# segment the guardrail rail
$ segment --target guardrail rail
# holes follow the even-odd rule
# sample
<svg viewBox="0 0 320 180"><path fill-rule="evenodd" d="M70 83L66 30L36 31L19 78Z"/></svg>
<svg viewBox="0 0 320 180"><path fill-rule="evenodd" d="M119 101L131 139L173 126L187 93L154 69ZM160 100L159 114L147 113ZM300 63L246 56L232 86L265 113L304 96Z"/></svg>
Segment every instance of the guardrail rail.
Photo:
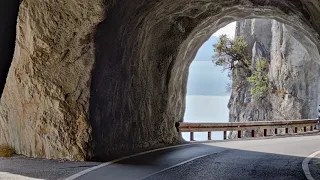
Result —
<svg viewBox="0 0 320 180"><path fill-rule="evenodd" d="M274 135L278 135L278 128L285 128L285 134L289 134L289 128L293 129L293 134L298 134L298 133L318 130L317 124L318 125L320 120L314 119L305 119L303 120L297 120L275 121L261 121L241 122L219 123L190 123L186 122L180 123L178 128L180 132L190 132L190 141L194 141L194 132L208 132L208 140L212 140L211 136L211 132L216 131L223 131L224 133L223 139L227 139L227 131L238 131L238 138L243 138L243 131L251 132L251 137L256 137L256 131L263 129L263 135L268 137L268 130L273 129L274 131ZM304 130L298 131L299 128Z"/></svg>

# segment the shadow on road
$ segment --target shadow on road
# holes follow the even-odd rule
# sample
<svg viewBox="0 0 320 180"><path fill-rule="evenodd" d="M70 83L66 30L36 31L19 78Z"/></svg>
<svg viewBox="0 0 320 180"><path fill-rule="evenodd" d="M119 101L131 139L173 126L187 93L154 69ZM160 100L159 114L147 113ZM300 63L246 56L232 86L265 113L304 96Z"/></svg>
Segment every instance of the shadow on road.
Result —
<svg viewBox="0 0 320 180"><path fill-rule="evenodd" d="M285 146L276 148L279 153L273 153L263 152L263 149L256 150L245 150L234 148L200 144L194 144L192 145L164 150L127 159L96 170L83 176L78 179L110 179L114 180L135 179L146 179L150 180L155 179L184 179L188 180L199 179L291 179L306 179L300 164L309 153L303 155L304 150L291 152L292 148L298 149L303 147L296 143L295 147ZM286 150L291 153L291 155L285 155ZM198 158L191 161L187 161L193 158ZM269 145L273 147L278 145ZM246 141L241 142L246 144ZM174 166L178 164L180 166Z"/></svg>
<svg viewBox="0 0 320 180"><path fill-rule="evenodd" d="M164 179L168 180L173 179L184 179L188 180L197 179L291 179L306 179L302 170L301 164L306 155L301 155L309 150L313 152L313 148L305 150L298 144L294 147L289 146L275 147L279 153L272 151L273 147L270 147L272 153L264 152L270 150L261 148L257 150L244 149L217 146L213 143L209 145L201 144L195 144L162 150L155 152L134 157L97 169L80 177L79 179L94 179L127 180L144 179L153 180ZM41 179L53 179L64 178L82 170L96 165L97 163L88 162L82 163L67 162L61 163L56 161L42 160L37 160L19 161L12 159L0 160L0 180L3 172L19 175L25 177ZM286 151L288 151L290 155L286 155ZM248 141L238 142L239 143L245 143ZM315 145L314 149L319 148ZM278 146L274 144L269 146ZM10 163L9 167L5 166ZM188 161L193 158L195 160Z"/></svg>

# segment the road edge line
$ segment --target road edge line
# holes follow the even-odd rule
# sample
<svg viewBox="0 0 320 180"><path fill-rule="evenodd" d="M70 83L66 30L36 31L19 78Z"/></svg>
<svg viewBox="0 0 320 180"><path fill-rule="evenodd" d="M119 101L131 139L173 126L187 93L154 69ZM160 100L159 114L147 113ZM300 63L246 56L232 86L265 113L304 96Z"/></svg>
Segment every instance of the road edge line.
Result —
<svg viewBox="0 0 320 180"><path fill-rule="evenodd" d="M303 160L302 164L302 168L305 175L308 180L315 180L312 176L309 168L309 164L310 160L316 156L316 155L320 154L320 150L318 151L317 151L311 154Z"/></svg>
<svg viewBox="0 0 320 180"><path fill-rule="evenodd" d="M135 154L127 156L121 158L106 162L101 164L87 169L79 172L64 179L65 180L75 180L75 179L88 173L95 170L109 165L120 161L123 160L138 156L154 152L164 150L173 148L180 147L197 144L198 143L188 143L186 144L182 144L171 146L155 149L147 151L142 152Z"/></svg>

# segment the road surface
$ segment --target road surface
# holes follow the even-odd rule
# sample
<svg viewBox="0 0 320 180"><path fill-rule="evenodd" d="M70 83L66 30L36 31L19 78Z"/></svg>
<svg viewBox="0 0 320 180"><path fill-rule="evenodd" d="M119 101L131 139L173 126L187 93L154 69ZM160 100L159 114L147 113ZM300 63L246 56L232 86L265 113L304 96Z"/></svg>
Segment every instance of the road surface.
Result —
<svg viewBox="0 0 320 180"><path fill-rule="evenodd" d="M255 179L260 180L264 179L268 180L273 179L282 180L306 179L301 166L303 159L313 152L320 150L320 135L314 136L291 137L270 139L249 140L216 142L190 145L163 150L139 156L108 165L92 171L76 179L79 180L105 179L116 180L138 180L142 179L149 180L184 180L219 179L224 180L245 179Z"/></svg>
<svg viewBox="0 0 320 180"><path fill-rule="evenodd" d="M83 174L83 170L89 171L82 176L78 176L77 180L138 180L142 179L147 180L185 180L220 179L224 180L251 179L287 179L291 180L298 179L305 179L301 166L303 159L314 152L320 150L320 135L312 135L314 136L291 137L270 139L229 141L187 145L153 152L120 161L109 165L93 162L75 162L28 158L21 156L16 156L12 158L0 158L0 179L11 180L37 180L44 179L49 180L62 179ZM312 161L316 163L320 160ZM317 157L320 158L320 153Z"/></svg>

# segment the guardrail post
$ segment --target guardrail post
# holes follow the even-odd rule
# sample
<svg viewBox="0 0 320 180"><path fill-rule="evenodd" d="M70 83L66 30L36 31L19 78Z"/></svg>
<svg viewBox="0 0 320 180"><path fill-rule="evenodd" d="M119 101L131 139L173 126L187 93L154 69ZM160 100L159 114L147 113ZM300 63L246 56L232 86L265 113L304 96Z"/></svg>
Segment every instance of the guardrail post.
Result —
<svg viewBox="0 0 320 180"><path fill-rule="evenodd" d="M224 131L224 140L228 139L227 138L227 131Z"/></svg>
<svg viewBox="0 0 320 180"><path fill-rule="evenodd" d="M252 130L251 133L251 137L255 137L255 130Z"/></svg>
<svg viewBox="0 0 320 180"><path fill-rule="evenodd" d="M275 129L275 133L277 136L278 132L278 129L276 127Z"/></svg>
<svg viewBox="0 0 320 180"><path fill-rule="evenodd" d="M296 127L295 126L294 133L297 133L298 132L298 128Z"/></svg>
<svg viewBox="0 0 320 180"><path fill-rule="evenodd" d="M288 134L289 132L288 128L285 128L285 133Z"/></svg>
<svg viewBox="0 0 320 180"><path fill-rule="evenodd" d="M194 132L190 132L190 141L194 141Z"/></svg>
<svg viewBox="0 0 320 180"><path fill-rule="evenodd" d="M304 128L304 132L307 132L307 129L305 125Z"/></svg>
<svg viewBox="0 0 320 180"><path fill-rule="evenodd" d="M241 138L242 136L242 131L240 129L238 132L238 138Z"/></svg>
<svg viewBox="0 0 320 180"><path fill-rule="evenodd" d="M211 132L208 132L208 140L211 140Z"/></svg>
<svg viewBox="0 0 320 180"><path fill-rule="evenodd" d="M264 129L264 136L267 136L267 129Z"/></svg>

